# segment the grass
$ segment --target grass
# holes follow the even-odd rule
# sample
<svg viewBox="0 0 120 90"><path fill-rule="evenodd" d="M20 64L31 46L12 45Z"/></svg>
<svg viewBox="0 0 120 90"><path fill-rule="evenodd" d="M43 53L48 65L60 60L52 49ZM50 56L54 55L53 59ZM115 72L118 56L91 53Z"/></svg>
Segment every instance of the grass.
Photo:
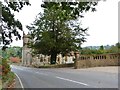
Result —
<svg viewBox="0 0 120 90"><path fill-rule="evenodd" d="M7 75L2 77L3 87L4 88L5 88L12 83L15 77L15 74L13 72L9 72Z"/></svg>
<svg viewBox="0 0 120 90"><path fill-rule="evenodd" d="M0 78L0 90L2 89L2 80Z"/></svg>

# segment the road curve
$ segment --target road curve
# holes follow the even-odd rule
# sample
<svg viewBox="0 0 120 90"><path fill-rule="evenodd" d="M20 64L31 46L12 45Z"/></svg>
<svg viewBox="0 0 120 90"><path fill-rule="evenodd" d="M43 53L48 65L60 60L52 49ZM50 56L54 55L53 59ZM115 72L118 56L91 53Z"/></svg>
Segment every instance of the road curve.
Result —
<svg viewBox="0 0 120 90"><path fill-rule="evenodd" d="M60 68L50 69L46 69L34 68L26 67L11 65L12 71L16 73L19 77L23 86L21 87L28 88L118 88L118 73L101 72L97 71L94 70L94 71L87 69L78 70L70 68Z"/></svg>

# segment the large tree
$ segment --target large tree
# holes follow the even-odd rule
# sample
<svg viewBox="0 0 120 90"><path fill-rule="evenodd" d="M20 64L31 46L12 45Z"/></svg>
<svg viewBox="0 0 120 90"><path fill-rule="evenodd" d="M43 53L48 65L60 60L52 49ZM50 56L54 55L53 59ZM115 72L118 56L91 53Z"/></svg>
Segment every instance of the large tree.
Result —
<svg viewBox="0 0 120 90"><path fill-rule="evenodd" d="M21 35L19 34L19 30L23 30L22 25L20 21L15 19L13 12L18 12L22 9L24 5L30 5L29 2L22 1L22 2L17 1L15 2L7 2L8 1L6 0L6 2L1 3L3 2L0 1L0 12L1 16L0 19L1 17L0 30L0 40L1 44L3 44L5 46L10 44L13 40L14 39L12 39L14 35L16 38L17 39L21 39ZM5 49L4 46L3 49Z"/></svg>
<svg viewBox="0 0 120 90"><path fill-rule="evenodd" d="M40 53L48 55L51 55L51 64L55 64L56 62L56 57L59 53L63 54L67 53L71 51L79 50L79 49L81 45L85 40L85 37L87 29L88 28L82 29L78 19L79 17L83 17L82 14L83 11L88 11L90 10L95 11L95 10L94 6L97 5L97 2L57 2L59 3L53 2L43 2L45 3L41 5L44 9L44 13L42 14L40 13L33 24L31 25L33 26L27 26L27 27L30 31L32 41L33 40L29 45L33 48L35 53Z"/></svg>

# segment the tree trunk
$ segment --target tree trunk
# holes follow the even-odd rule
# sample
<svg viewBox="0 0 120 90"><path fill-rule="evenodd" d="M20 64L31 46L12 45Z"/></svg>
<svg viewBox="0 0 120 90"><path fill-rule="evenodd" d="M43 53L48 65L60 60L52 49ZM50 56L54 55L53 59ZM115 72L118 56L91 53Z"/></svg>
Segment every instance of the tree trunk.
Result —
<svg viewBox="0 0 120 90"><path fill-rule="evenodd" d="M50 63L52 64L56 64L56 61L57 53L54 51L51 52L51 56Z"/></svg>

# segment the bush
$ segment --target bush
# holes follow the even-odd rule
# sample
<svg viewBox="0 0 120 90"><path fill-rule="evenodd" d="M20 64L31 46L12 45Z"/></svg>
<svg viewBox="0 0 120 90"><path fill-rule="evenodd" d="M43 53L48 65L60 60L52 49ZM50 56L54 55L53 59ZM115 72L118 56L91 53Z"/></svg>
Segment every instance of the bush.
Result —
<svg viewBox="0 0 120 90"><path fill-rule="evenodd" d="M0 68L2 69L1 72L2 70L1 74L2 78L2 86L3 88L7 88L13 84L11 83L13 83L15 78L15 74L12 72L11 71L10 65L9 65L7 60L6 59L2 59L2 64L0 64Z"/></svg>
<svg viewBox="0 0 120 90"><path fill-rule="evenodd" d="M2 77L2 65L0 63L0 80Z"/></svg>
<svg viewBox="0 0 120 90"><path fill-rule="evenodd" d="M3 59L2 62L2 74L4 75L9 74L7 73L11 71L10 66L11 65L9 65L7 60Z"/></svg>
<svg viewBox="0 0 120 90"><path fill-rule="evenodd" d="M0 80L2 77L2 59L0 59Z"/></svg>
<svg viewBox="0 0 120 90"><path fill-rule="evenodd" d="M2 59L2 63L0 63L0 67L1 69L0 73L2 77L2 82L6 82L9 78L9 76L8 78L9 74L11 71L10 65L9 65L7 60L6 59Z"/></svg>
<svg viewBox="0 0 120 90"><path fill-rule="evenodd" d="M15 81L15 74L14 73L10 71L7 75L2 77L2 86L3 90L6 88L8 88L8 89L5 90L9 90L9 88L11 88L15 87L14 86L14 84L13 84Z"/></svg>
<svg viewBox="0 0 120 90"><path fill-rule="evenodd" d="M10 57L10 61L13 63L19 63L20 62L20 58L16 57Z"/></svg>
<svg viewBox="0 0 120 90"><path fill-rule="evenodd" d="M6 82L6 81L10 83L11 81L12 83L12 81L15 77L14 73L13 72L9 72L8 74L7 72L7 75L2 77L2 81L5 82Z"/></svg>

